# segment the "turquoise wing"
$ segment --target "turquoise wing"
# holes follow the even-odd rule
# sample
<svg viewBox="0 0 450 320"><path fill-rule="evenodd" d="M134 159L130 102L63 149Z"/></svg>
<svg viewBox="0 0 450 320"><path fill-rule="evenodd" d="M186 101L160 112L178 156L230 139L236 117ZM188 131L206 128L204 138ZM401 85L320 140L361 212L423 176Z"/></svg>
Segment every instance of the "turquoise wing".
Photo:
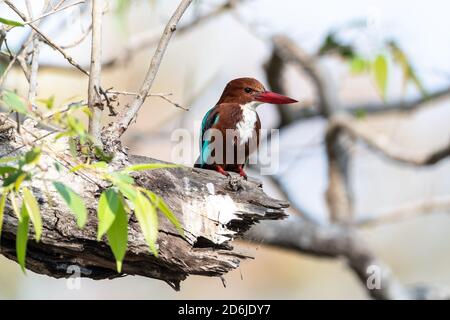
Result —
<svg viewBox="0 0 450 320"><path fill-rule="evenodd" d="M210 154L209 146L210 142L205 136L205 132L209 129L219 121L219 116L218 112L213 112L214 108L213 108L206 113L202 121L201 127L200 146L200 165L202 166L207 163L207 160Z"/></svg>

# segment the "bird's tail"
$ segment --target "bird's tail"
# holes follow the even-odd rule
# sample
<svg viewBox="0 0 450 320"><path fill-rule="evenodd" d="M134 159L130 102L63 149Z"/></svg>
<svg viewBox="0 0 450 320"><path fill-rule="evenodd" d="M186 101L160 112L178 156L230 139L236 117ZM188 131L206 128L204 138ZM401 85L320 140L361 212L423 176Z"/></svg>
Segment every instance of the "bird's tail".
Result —
<svg viewBox="0 0 450 320"><path fill-rule="evenodd" d="M203 165L201 161L200 156L199 156L195 162L194 164L194 168L203 168Z"/></svg>

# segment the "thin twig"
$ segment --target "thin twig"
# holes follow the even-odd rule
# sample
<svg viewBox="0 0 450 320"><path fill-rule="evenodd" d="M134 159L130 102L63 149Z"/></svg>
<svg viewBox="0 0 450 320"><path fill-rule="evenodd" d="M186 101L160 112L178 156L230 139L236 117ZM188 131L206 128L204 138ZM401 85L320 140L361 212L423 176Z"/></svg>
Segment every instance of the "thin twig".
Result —
<svg viewBox="0 0 450 320"><path fill-rule="evenodd" d="M10 61L8 65L0 78L0 88L2 87L6 77L14 64L17 60L20 55L24 52L24 50L29 44L32 40L32 37L29 37L22 45L18 51L13 57Z"/></svg>
<svg viewBox="0 0 450 320"><path fill-rule="evenodd" d="M82 66L78 63L59 46L55 43L47 36L37 27L32 23L30 23L29 26L40 35L45 42L52 48L57 51L61 53L66 60L72 65L86 75L89 76L89 72L82 68ZM23 21L27 20L26 16L19 10L9 0L5 0L4 3L8 5L15 13L21 17Z"/></svg>
<svg viewBox="0 0 450 320"><path fill-rule="evenodd" d="M104 62L104 67L109 67L113 66L119 62L129 61L130 56L141 50L148 48L158 43L160 35L150 31L146 31L132 36L123 50L108 60ZM197 27L234 8L239 1L231 0L222 4L213 10L203 15L194 18L192 21L177 28L177 37Z"/></svg>
<svg viewBox="0 0 450 320"><path fill-rule="evenodd" d="M442 196L425 200L401 206L393 209L385 210L383 212L370 215L367 215L356 220L355 223L358 226L370 227L375 226L402 221L433 212L445 212L450 213L450 196Z"/></svg>
<svg viewBox="0 0 450 320"><path fill-rule="evenodd" d="M69 49L75 47L85 40L86 38L90 33L92 29L92 24L90 24L90 25L83 33L80 37L71 43L70 43L66 45L61 45L61 48L64 49Z"/></svg>
<svg viewBox="0 0 450 320"><path fill-rule="evenodd" d="M174 95L171 93L150 93L146 95L148 96L146 97L158 97L168 102L174 106L183 110L187 111L191 110L188 108L183 106L167 97ZM138 96L139 94L134 92L122 91L107 90L106 93L109 94L121 95Z"/></svg>
<svg viewBox="0 0 450 320"><path fill-rule="evenodd" d="M136 96L129 109L124 112L117 123L117 125L113 125L113 138L118 139L126 131L130 124L137 115L149 92L152 86L160 65L166 49L172 36L176 29L178 23L186 10L192 2L192 0L182 0L174 13L168 22L162 35L152 59L144 81L138 95Z"/></svg>
<svg viewBox="0 0 450 320"><path fill-rule="evenodd" d="M423 154L418 154L413 151L392 143L389 138L382 134L378 134L367 128L363 120L356 120L352 117L348 115L340 115L331 118L327 131L327 135L331 137L335 135L340 131L343 131L358 139L360 139L368 146L390 159L406 164L417 166L428 166L433 165L442 160L450 156L450 141L445 145L430 152Z"/></svg>
<svg viewBox="0 0 450 320"><path fill-rule="evenodd" d="M39 17L33 19L29 21L27 21L22 24L27 25L28 25L33 23L44 18L59 12L65 10L69 8L80 4L85 3L85 0L82 0L65 6L52 11L50 11L44 14Z"/></svg>

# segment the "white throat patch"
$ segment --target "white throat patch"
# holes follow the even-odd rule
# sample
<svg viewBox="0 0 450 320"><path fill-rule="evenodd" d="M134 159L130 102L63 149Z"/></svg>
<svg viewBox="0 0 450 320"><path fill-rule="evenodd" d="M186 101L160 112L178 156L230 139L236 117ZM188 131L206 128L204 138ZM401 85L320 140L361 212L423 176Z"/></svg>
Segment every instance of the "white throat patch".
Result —
<svg viewBox="0 0 450 320"><path fill-rule="evenodd" d="M241 105L242 113L242 120L237 123L236 128L238 132L240 144L244 144L253 136L254 132L255 124L257 120L256 107L262 103L254 101L243 105Z"/></svg>

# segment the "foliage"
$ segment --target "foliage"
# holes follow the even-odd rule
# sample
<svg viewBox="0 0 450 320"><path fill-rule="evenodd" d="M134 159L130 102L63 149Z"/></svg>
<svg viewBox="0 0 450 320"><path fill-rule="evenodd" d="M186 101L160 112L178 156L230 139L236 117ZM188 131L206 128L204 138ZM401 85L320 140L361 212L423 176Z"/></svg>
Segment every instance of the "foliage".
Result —
<svg viewBox="0 0 450 320"><path fill-rule="evenodd" d="M4 18L0 17L0 23L13 27L18 27L16 26L22 27L23 25L23 23L17 21L11 20Z"/></svg>
<svg viewBox="0 0 450 320"><path fill-rule="evenodd" d="M423 96L427 94L425 89L422 83L417 76L415 71L405 53L395 41L391 40L384 41L383 45L380 49L378 53L372 56L364 56L359 52L354 44L345 42L339 38L339 32L344 31L345 27L341 29L335 30L328 33L318 51L318 55L327 55L332 54L340 57L349 63L350 69L353 74L357 74L368 73L372 75L376 86L381 97L385 100L387 91L389 74L389 62L391 59L393 63L400 67L403 74L404 84L404 89L408 83L412 83L420 92ZM352 24L346 27L361 27L361 24Z"/></svg>
<svg viewBox="0 0 450 320"><path fill-rule="evenodd" d="M105 235L117 263L117 271L121 272L127 248L129 216L134 212L146 241L152 253L157 257L158 213L160 213L173 223L182 236L183 232L181 225L164 200L153 192L137 185L131 174L136 171L178 167L177 165L157 163L131 165L120 170L114 170L110 162L112 157L93 145L92 140L83 123L75 114L78 110L90 117L87 106L81 102L71 103L55 112L55 98L39 99L38 102L49 111L54 111L50 116L43 116L38 110L33 110L28 102L13 92L4 90L0 95L0 104L11 111L18 112L55 129L54 141L66 139L70 145L73 167L55 160L53 165L62 174L90 174L96 178L100 185L109 185L100 195L97 208L97 240L101 241ZM73 214L79 228L83 228L89 220L87 208L82 196L64 182L45 178L45 171L40 167L41 156L47 153L46 143L43 139L20 155L11 157L1 157L0 162L0 178L2 182L0 189L0 236L1 234L4 210L8 202L18 220L16 243L17 260L24 271L30 222L33 228L35 241L39 241L43 231L43 225L39 203L46 202L42 195L37 196L30 187L32 180L40 179L47 188L48 181ZM52 199L46 201L50 204Z"/></svg>

